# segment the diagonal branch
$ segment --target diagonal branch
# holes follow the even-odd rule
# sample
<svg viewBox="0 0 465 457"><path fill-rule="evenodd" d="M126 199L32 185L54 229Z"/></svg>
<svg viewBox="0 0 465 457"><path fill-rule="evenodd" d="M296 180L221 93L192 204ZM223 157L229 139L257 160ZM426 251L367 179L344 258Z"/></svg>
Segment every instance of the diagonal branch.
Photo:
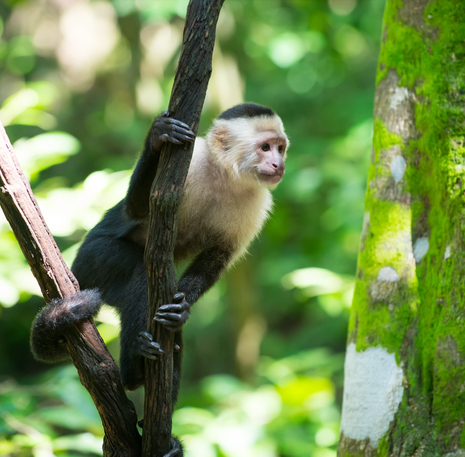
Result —
<svg viewBox="0 0 465 457"><path fill-rule="evenodd" d="M66 265L41 213L30 186L18 162L3 126L0 122L0 204L47 302L55 298L68 298L80 290L76 279ZM104 456L135 457L140 456L140 436L136 427L136 415L133 405L127 398L121 383L118 368L95 327L92 319L86 319L71 328L66 334L67 348L78 371L82 383L88 390L99 412L105 432L104 443Z"/></svg>

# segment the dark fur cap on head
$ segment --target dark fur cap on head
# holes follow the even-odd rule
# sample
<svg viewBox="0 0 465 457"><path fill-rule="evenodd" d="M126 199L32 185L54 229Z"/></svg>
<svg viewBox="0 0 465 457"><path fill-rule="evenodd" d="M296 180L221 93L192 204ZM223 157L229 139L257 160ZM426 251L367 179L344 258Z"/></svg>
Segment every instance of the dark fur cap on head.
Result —
<svg viewBox="0 0 465 457"><path fill-rule="evenodd" d="M251 118L261 116L274 116L276 113L271 109L258 104L252 103L244 103L235 106L223 112L217 119L228 120L239 118Z"/></svg>
<svg viewBox="0 0 465 457"><path fill-rule="evenodd" d="M85 319L92 317L97 314L101 306L101 298L97 289L90 289L77 292L71 296L61 299L54 299L43 308L36 317L32 325L30 342L33 355L37 360L49 363L54 363L66 360L69 356L66 345L66 340L64 336L66 330L79 321Z"/></svg>

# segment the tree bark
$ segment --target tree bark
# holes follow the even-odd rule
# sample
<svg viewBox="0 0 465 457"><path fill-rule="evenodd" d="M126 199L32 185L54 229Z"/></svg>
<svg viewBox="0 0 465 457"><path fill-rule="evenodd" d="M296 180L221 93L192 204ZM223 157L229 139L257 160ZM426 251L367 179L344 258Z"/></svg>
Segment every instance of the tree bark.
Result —
<svg viewBox="0 0 465 457"><path fill-rule="evenodd" d="M145 363L145 394L143 444L143 456L161 457L170 451L173 404L172 406L173 334L165 330L153 320L159 306L171 302L177 289L177 281L174 268L173 254L177 230L178 210L181 202L182 192L193 150L193 145L177 146L168 143L162 152L152 190L148 237L145 253L149 290L148 330L166 353L155 361L147 359ZM170 116L187 123L196 134L211 71L211 64L217 20L224 0L191 0L188 7L184 32L183 44L171 96L169 107Z"/></svg>
<svg viewBox="0 0 465 457"><path fill-rule="evenodd" d="M387 0L375 98L373 151L368 180L364 220L355 291L349 327L339 456L462 456L465 448L465 302L465 247L463 231L465 220L465 147L465 3L452 0Z"/></svg>
<svg viewBox="0 0 465 457"><path fill-rule="evenodd" d="M79 290L77 280L66 265L56 244L44 220L28 182L24 175L13 151L11 144L3 127L0 122L0 204L26 258L47 302L54 298L64 298L72 295ZM140 436L136 427L137 418L133 405L127 398L121 383L118 368L97 331L91 318L79 323L66 334L67 348L78 371L82 383L90 393L101 417L105 433L103 449L105 457L138 457L140 453Z"/></svg>

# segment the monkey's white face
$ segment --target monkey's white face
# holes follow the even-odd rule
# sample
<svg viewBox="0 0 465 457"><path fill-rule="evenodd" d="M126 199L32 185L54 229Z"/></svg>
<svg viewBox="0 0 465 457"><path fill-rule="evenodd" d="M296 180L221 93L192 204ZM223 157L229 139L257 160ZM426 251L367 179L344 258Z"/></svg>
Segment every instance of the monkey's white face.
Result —
<svg viewBox="0 0 465 457"><path fill-rule="evenodd" d="M275 186L280 182L285 172L285 163L284 163L287 144L286 138L279 136L274 130L270 130L261 133L257 136L255 144L255 150L258 160L258 162L255 168L257 176L261 183L268 186Z"/></svg>
<svg viewBox="0 0 465 457"><path fill-rule="evenodd" d="M281 119L277 115L271 116L246 117L229 120L216 119L207 136L207 143L210 153L221 163L223 168L231 173L231 176L246 185L259 185L269 187L275 187L282 179L285 169L284 163L289 142L284 130Z"/></svg>

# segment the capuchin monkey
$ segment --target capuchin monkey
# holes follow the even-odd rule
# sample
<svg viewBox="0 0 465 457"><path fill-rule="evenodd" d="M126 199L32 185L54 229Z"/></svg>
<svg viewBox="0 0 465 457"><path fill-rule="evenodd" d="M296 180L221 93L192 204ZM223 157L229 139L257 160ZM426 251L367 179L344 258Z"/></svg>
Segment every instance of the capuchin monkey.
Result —
<svg viewBox="0 0 465 457"><path fill-rule="evenodd" d="M106 213L102 220L89 232L78 252L72 270L79 282L82 291L65 299L54 300L42 310L34 322L31 337L32 352L39 361L55 362L67 357L66 345L62 336L63 331L78 320L92 316L98 312L101 301L116 308L121 318L121 338L120 368L123 386L132 391L144 383L144 358L155 359L163 356L163 351L147 331L148 291L144 254L147 236L150 190L156 173L163 143L182 144L195 141L194 150L187 176L179 212L178 229L174 254L175 265L187 259L193 259L179 281L178 290L171 303L159 307L155 320L174 333L175 348L173 366L173 405L176 401L179 388L182 350L182 328L188 319L192 305L213 285L233 262L245 253L248 246L261 229L272 207L271 190L280 182L284 174L286 153L289 143L280 118L273 110L253 103L244 103L227 110L216 119L205 138L196 138L189 126L172 118L166 110L154 120L146 139L144 149L132 175L126 197ZM173 448L169 456L183 455L178 440L173 439Z"/></svg>

